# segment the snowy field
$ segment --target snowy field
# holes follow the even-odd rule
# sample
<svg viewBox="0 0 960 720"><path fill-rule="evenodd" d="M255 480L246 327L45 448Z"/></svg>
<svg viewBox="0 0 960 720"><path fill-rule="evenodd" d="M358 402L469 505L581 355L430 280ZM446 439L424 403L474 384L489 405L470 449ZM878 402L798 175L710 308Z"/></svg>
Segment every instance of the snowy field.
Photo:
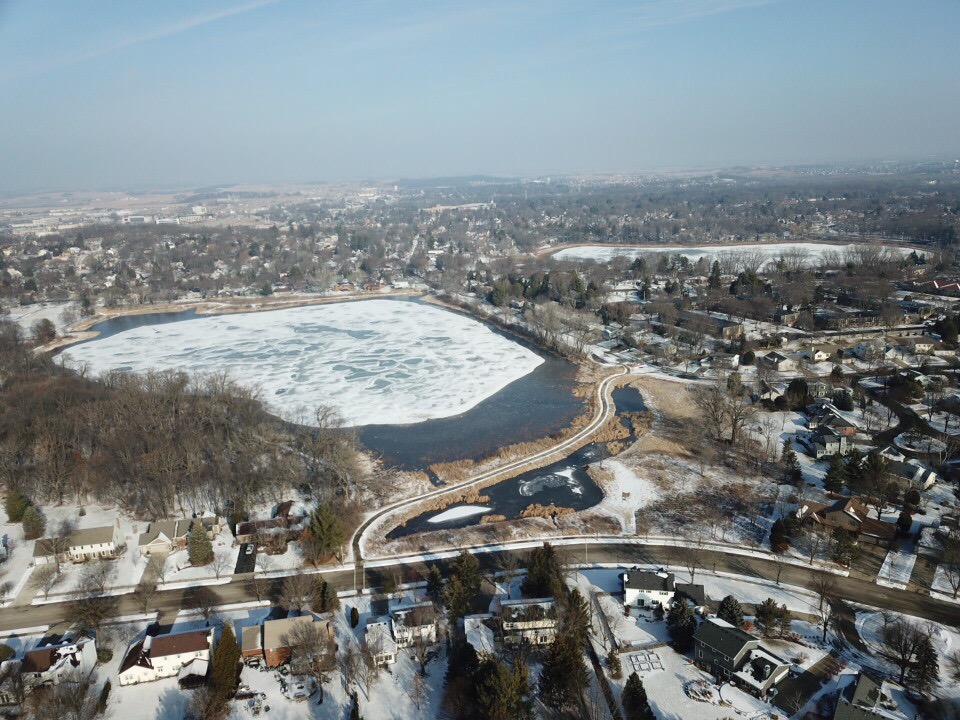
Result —
<svg viewBox="0 0 960 720"><path fill-rule="evenodd" d="M65 329L67 324L64 318L64 311L70 309L77 315L79 308L79 304L71 302L63 303L40 303L10 308L9 313L9 319L17 323L24 330L29 332L33 324L38 321L44 319L50 320L56 328L58 333L62 333Z"/></svg>
<svg viewBox="0 0 960 720"><path fill-rule="evenodd" d="M671 247L656 245L634 246L575 246L558 251L553 256L556 260L577 261L592 260L602 264L616 257L627 257L631 259L641 256L655 253L685 256L692 262L696 262L701 258L715 259L719 256L760 252L769 260L777 258L794 251L806 251L808 263L815 263L827 253L837 253L843 256L857 246L855 244L837 245L822 243L773 243L767 244L717 245L693 247ZM890 246L881 246L887 250L899 253L906 252L901 248Z"/></svg>
<svg viewBox="0 0 960 720"><path fill-rule="evenodd" d="M69 364L85 363L95 374L117 369L142 372L174 369L197 373L226 372L236 381L259 388L266 405L286 419L309 422L309 415L321 404L333 406L349 425L412 423L461 414L533 370L544 361L539 356L466 316L426 305L384 299L208 317L138 328L71 348L63 353Z"/></svg>
<svg viewBox="0 0 960 720"><path fill-rule="evenodd" d="M877 577L876 584L905 590L910 579L917 557L914 552L899 552L891 550L887 555Z"/></svg>

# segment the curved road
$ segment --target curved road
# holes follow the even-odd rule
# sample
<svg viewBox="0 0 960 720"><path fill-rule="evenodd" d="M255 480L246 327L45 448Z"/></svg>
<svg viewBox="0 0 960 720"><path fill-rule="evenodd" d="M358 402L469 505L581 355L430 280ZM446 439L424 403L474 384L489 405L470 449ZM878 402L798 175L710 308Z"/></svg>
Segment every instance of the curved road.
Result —
<svg viewBox="0 0 960 720"><path fill-rule="evenodd" d="M599 385L596 392L599 402L598 412L589 424L569 438L545 450L540 451L485 472L456 484L446 486L417 497L400 500L377 510L358 527L351 539L354 560L362 566L363 558L361 545L365 534L374 524L387 515L429 499L460 491L471 486L503 475L528 469L529 465L543 461L587 441L591 435L602 427L615 412L615 406L610 391L613 382L628 374L628 368L621 367L620 372L604 379Z"/></svg>

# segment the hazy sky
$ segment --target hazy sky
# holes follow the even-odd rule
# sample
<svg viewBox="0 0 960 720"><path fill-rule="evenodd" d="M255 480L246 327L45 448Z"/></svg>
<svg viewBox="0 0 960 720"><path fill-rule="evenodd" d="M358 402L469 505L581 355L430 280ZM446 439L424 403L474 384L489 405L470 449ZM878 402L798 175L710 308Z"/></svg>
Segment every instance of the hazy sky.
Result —
<svg viewBox="0 0 960 720"><path fill-rule="evenodd" d="M221 182L279 182L485 173L526 175L906 158L960 156L960 2L856 0L582 0L431 2L348 1L0 0L0 189L193 185Z"/></svg>

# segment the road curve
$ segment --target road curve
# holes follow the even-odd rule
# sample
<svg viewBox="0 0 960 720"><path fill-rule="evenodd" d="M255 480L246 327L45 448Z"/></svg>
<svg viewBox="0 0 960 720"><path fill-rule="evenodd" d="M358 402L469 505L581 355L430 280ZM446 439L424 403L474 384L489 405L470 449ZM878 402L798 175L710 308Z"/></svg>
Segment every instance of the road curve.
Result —
<svg viewBox="0 0 960 720"><path fill-rule="evenodd" d="M484 482L496 477L525 469L529 465L549 458L557 453L561 453L585 441L608 421L615 411L615 405L612 399L611 390L613 383L628 374L629 369L621 365L620 372L604 379L598 386L596 392L599 403L598 412L586 426L569 438L549 448L532 454L480 474L459 483L446 486L413 498L407 498L390 504L379 509L365 520L355 531L351 540L354 561L363 563L361 544L365 534L371 527L385 516L394 512L429 499L460 491L473 485Z"/></svg>

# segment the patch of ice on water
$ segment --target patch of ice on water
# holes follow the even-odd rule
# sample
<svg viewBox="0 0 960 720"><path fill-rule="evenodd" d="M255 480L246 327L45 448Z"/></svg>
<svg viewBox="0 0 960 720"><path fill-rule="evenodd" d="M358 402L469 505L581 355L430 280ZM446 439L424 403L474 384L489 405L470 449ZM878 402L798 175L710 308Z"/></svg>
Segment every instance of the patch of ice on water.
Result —
<svg viewBox="0 0 960 720"><path fill-rule="evenodd" d="M432 523L440 523L458 519L482 513L489 512L490 508L485 506L465 505L451 508L428 519L427 522Z"/></svg>
<svg viewBox="0 0 960 720"><path fill-rule="evenodd" d="M349 426L412 423L462 414L542 364L543 358L469 317L431 306L408 302L374 300L359 302L300 307L266 312L203 317L174 323L136 328L68 349L63 355L68 363L85 363L94 374L119 369L141 372L172 369L198 373L225 372L243 385L259 387L265 404L285 419L309 423L312 412L321 403L336 408Z"/></svg>

